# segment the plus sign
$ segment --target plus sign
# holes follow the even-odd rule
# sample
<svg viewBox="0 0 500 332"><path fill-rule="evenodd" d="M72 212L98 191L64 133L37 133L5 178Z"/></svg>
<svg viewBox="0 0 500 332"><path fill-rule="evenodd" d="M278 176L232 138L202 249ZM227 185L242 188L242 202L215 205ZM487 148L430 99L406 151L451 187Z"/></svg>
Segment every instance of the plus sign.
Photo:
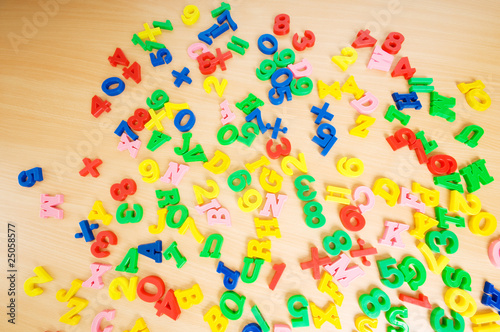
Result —
<svg viewBox="0 0 500 332"><path fill-rule="evenodd" d="M192 83L192 79L187 76L189 74L190 70L186 67L184 67L180 73L174 70L172 71L172 75L176 78L174 82L174 84L176 87L180 87L183 82L188 82L186 83L190 84Z"/></svg>
<svg viewBox="0 0 500 332"><path fill-rule="evenodd" d="M324 118L330 121L333 119L334 115L326 110L329 108L329 103L325 102L321 109L315 106L313 106L310 112L317 115L317 117L315 121L315 124L320 124L323 119Z"/></svg>
<svg viewBox="0 0 500 332"><path fill-rule="evenodd" d="M86 242L90 242L94 240L95 238L93 234L93 230L98 228L100 224L95 223L89 225L89 224L88 220L83 220L79 222L80 229L81 227L82 232L78 233L75 234L75 238L84 238Z"/></svg>
<svg viewBox="0 0 500 332"><path fill-rule="evenodd" d="M226 69L225 61L231 58L232 58L232 53L229 51L225 53L222 53L219 47L216 50L216 56L212 63L219 64L221 68L222 71L225 71Z"/></svg>
<svg viewBox="0 0 500 332"><path fill-rule="evenodd" d="M97 177L101 174L97 171L97 167L102 164L102 161L98 158L92 161L88 158L83 158L83 162L85 166L79 173L80 175L84 177L90 173L93 177Z"/></svg>
<svg viewBox="0 0 500 332"><path fill-rule="evenodd" d="M158 27L151 29L150 28L147 22L143 24L145 31L139 32L138 34L139 38L144 39L149 38L150 41L155 42L156 42L155 35L160 35L162 32L160 28Z"/></svg>
<svg viewBox="0 0 500 332"><path fill-rule="evenodd" d="M311 247L311 261L305 262L300 263L302 270L308 269L312 269L314 279L319 280L320 278L320 272L319 267L322 266L332 263L331 259L327 256L319 258L318 253L318 248L316 247Z"/></svg>

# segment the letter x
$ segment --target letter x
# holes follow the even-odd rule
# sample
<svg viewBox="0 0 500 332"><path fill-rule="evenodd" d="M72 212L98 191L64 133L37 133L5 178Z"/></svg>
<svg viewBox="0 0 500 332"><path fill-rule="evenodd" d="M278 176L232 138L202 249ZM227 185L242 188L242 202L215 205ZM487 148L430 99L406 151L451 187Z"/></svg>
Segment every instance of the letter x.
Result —
<svg viewBox="0 0 500 332"><path fill-rule="evenodd" d="M192 82L192 79L187 76L189 74L190 70L186 67L184 67L180 73L174 70L172 71L172 75L176 78L174 82L174 84L176 87L180 87L184 81L185 82L189 84L193 83Z"/></svg>
<svg viewBox="0 0 500 332"><path fill-rule="evenodd" d="M79 173L80 175L84 177L90 173L93 177L97 177L101 174L97 171L97 167L102 164L102 160L97 158L92 161L88 158L83 158L83 162L85 166Z"/></svg>
<svg viewBox="0 0 500 332"><path fill-rule="evenodd" d="M90 265L91 273L92 271L92 276L84 282L82 284L83 287L93 288L100 289L104 287L104 284L102 280L102 276L109 270L113 267L110 265L104 264L94 263Z"/></svg>
<svg viewBox="0 0 500 332"><path fill-rule="evenodd" d="M161 29L157 27L152 29L149 27L148 23L144 23L143 26L145 30L141 32L138 33L139 38L143 39L149 38L150 41L155 42L156 42L155 36L158 35L162 34L162 33Z"/></svg>
<svg viewBox="0 0 500 332"><path fill-rule="evenodd" d="M328 264L332 263L331 258L327 256L319 258L318 255L318 248L316 247L311 247L311 261L305 262L300 263L302 270L308 269L312 269L313 274L313 278L316 280L320 280L320 271L319 267L322 266L328 265Z"/></svg>
<svg viewBox="0 0 500 332"><path fill-rule="evenodd" d="M120 141L117 148L120 151L128 150L130 154L131 157L136 158L139 149L142 143L139 139L138 139L134 141L130 141L128 137L124 132L121 136Z"/></svg>

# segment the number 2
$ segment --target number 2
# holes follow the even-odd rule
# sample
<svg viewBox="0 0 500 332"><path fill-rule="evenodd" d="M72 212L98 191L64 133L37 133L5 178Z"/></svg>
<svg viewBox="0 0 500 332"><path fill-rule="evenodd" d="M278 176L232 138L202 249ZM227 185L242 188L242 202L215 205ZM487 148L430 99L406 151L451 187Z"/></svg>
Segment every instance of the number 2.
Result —
<svg viewBox="0 0 500 332"><path fill-rule="evenodd" d="M204 201L203 197L207 198L208 199L212 199L217 197L219 193L219 187L217 183L213 180L207 180L206 183L208 187L212 188L211 192L199 186L195 185L193 185L193 189L196 197L197 203L200 205L204 203Z"/></svg>
<svg viewBox="0 0 500 332"><path fill-rule="evenodd" d="M210 94L212 90L210 86L212 83L215 89L215 90L219 97L222 97L222 95L228 83L226 79L222 79L221 83L217 78L213 76L209 76L204 80L203 87L205 91L209 94Z"/></svg>

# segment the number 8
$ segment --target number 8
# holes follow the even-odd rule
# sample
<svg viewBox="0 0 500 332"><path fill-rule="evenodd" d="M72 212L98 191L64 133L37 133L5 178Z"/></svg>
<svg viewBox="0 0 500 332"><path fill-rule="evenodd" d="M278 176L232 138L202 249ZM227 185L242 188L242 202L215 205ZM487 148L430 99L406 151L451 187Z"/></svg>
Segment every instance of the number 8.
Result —
<svg viewBox="0 0 500 332"><path fill-rule="evenodd" d="M391 305L389 296L383 291L378 288L375 288L371 290L370 294L364 294L360 296L358 300L360 307L365 314L370 318L377 318L380 314L381 311L385 311L389 310Z"/></svg>

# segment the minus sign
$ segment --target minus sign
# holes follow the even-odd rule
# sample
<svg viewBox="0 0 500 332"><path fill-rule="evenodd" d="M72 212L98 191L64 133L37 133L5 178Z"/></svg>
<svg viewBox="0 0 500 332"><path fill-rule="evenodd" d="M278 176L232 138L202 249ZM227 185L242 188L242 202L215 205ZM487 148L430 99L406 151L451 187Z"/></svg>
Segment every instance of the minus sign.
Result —
<svg viewBox="0 0 500 332"><path fill-rule="evenodd" d="M7 272L17 272L17 270L7 270Z"/></svg>

